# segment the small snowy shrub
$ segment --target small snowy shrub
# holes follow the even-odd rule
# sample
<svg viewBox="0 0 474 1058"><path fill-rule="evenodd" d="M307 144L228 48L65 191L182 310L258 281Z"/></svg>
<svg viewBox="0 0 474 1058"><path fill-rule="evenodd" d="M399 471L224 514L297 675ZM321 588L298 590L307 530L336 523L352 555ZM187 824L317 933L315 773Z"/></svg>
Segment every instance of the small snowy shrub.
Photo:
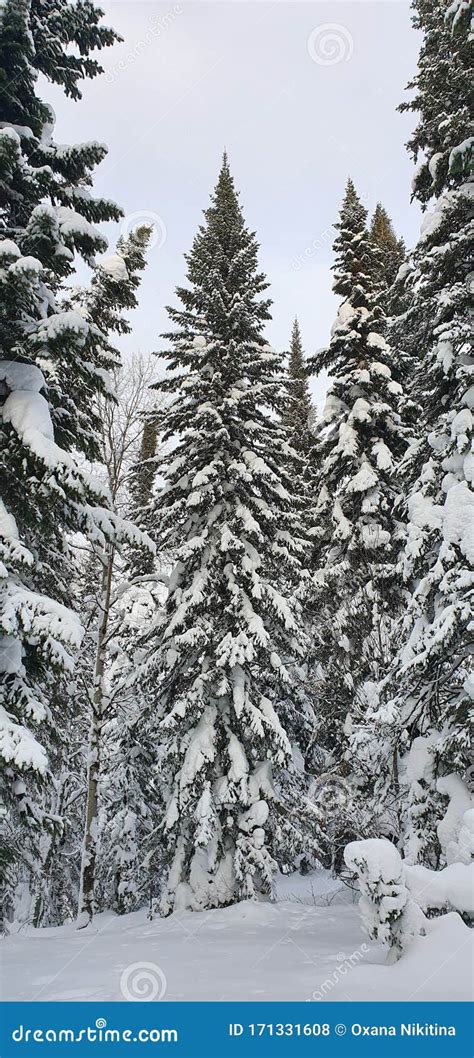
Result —
<svg viewBox="0 0 474 1058"><path fill-rule="evenodd" d="M359 905L365 929L371 939L380 941L389 945L389 961L396 961L410 938L424 931L424 915L411 898L409 890L406 884L403 862L395 846L385 839L368 839L350 843L345 850L345 861L348 867L357 873L361 892Z"/></svg>

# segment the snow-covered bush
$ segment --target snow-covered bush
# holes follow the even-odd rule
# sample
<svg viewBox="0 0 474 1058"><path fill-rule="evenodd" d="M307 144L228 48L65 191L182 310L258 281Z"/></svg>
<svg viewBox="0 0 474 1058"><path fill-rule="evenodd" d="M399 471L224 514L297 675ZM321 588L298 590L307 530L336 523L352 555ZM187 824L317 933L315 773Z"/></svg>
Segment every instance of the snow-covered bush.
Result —
<svg viewBox="0 0 474 1058"><path fill-rule="evenodd" d="M396 847L385 839L374 838L350 843L344 853L347 866L357 874L361 893L359 905L365 929L371 938L388 944L393 957L397 958L411 938L425 933L425 913L456 910L466 919L474 915L474 861L453 862L438 872L417 864L410 864L402 859ZM464 814L459 830L459 851L465 856L472 847L474 834L474 810L468 809Z"/></svg>
<svg viewBox="0 0 474 1058"><path fill-rule="evenodd" d="M404 864L396 847L387 840L374 838L350 843L345 850L345 860L348 867L357 873L361 892L359 906L362 916L363 924L370 938L389 945L389 961L396 961L409 940L424 932L425 917L418 905L414 902L406 882Z"/></svg>

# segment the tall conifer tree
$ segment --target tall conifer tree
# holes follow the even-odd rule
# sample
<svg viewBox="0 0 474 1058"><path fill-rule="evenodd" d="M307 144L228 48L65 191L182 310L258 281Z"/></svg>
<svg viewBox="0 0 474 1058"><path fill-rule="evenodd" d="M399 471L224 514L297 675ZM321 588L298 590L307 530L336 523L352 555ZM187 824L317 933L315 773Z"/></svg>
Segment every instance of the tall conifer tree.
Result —
<svg viewBox="0 0 474 1058"><path fill-rule="evenodd" d="M329 370L330 386L313 456L318 474L313 530L316 596L314 601L316 648L323 660L323 679L320 687L321 741L339 760L345 753L344 723L349 713L351 723L366 710L374 684L380 676L388 655L392 622L401 600L394 569L400 547L400 529L394 509L399 488L396 476L397 463L406 446L401 411L402 390L392 375L393 354L381 332L385 325L376 275L381 256L367 229L367 215L352 181L348 180L335 239L334 290L342 299L328 348L318 355L315 366Z"/></svg>
<svg viewBox="0 0 474 1058"><path fill-rule="evenodd" d="M262 327L269 318L269 301L261 297L268 284L257 266L257 242L245 224L226 156L217 185L187 260L189 286L177 289L182 307L168 310L176 330L167 336L173 350L166 354L173 375L163 386L173 397L161 423L164 439L177 437L177 446L163 469L164 486L157 495L154 517L156 537L173 562L168 599L149 632L145 684L162 720L155 739L164 743L163 774L168 777L170 791L164 826L169 872L162 906L165 913L182 906L198 909L226 904L269 888L276 863L284 864L299 851L313 847L319 816L298 794L296 777L290 772L290 743L285 727L286 699L296 675L292 664L304 649L298 620L287 600L300 574L300 560L304 547L288 466L291 453L280 422L285 396L283 359L265 344ZM291 799L284 796L289 783L292 787Z"/></svg>
<svg viewBox="0 0 474 1058"><path fill-rule="evenodd" d="M401 467L401 483L405 491L408 535L402 571L412 595L404 623L404 644L397 656L393 676L371 725L374 764L382 775L387 775L387 761L402 757L413 747L412 761L407 768L403 812L406 854L412 859L436 866L441 854L437 825L445 811L448 788L460 783L468 768L473 691L472 662L472 587L474 496L472 490L472 444L473 368L471 296L470 285L473 270L472 143L469 109L471 66L469 23L472 4L455 1L448 9L444 3L415 0L415 24L424 34L418 72L410 87L415 89L414 99L402 108L418 112L419 120L409 146L415 158L423 155L414 180L414 193L424 208L434 198L433 208L423 220L421 236L413 256L409 307L397 322L393 337L403 350L409 348L416 367L413 391L423 412L418 421L416 442L410 447Z"/></svg>
<svg viewBox="0 0 474 1058"><path fill-rule="evenodd" d="M119 525L108 508L108 493L85 472L75 453L91 458L96 451L94 401L97 394L106 392L110 350L106 333L75 309L61 304L61 287L75 269L77 255L91 265L107 244L95 223L120 218L120 210L113 202L91 196L92 170L104 157L107 149L94 142L71 146L57 145L53 138L54 114L36 93L39 72L78 99L80 79L94 76L101 68L89 52L114 42L116 34L100 24L101 13L89 2L59 7L50 0L6 0L0 11L0 83L2 122L0 133L0 264L1 303L0 322L0 433L2 496L0 503L0 758L2 762L2 790L12 812L4 820L11 847L28 862L28 840L14 841L15 823L41 834L44 816L35 792L48 771L47 750L57 726L55 717L60 679L71 670L73 653L81 641L81 622L71 610L71 567L68 533L80 531L99 543L114 537Z"/></svg>

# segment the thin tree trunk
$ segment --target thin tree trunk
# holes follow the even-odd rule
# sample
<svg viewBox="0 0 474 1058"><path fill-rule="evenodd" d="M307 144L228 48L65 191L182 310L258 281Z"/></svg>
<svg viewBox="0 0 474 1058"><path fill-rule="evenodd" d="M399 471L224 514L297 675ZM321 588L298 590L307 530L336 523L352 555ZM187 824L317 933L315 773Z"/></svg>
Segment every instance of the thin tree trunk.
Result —
<svg viewBox="0 0 474 1058"><path fill-rule="evenodd" d="M110 547L103 566L101 587L100 622L98 630L95 666L94 671L94 686L88 759L86 817L82 859L78 913L78 928L84 928L92 921L94 913L94 898L98 829L99 788L105 699L104 689L105 647L109 620L114 558L114 548Z"/></svg>

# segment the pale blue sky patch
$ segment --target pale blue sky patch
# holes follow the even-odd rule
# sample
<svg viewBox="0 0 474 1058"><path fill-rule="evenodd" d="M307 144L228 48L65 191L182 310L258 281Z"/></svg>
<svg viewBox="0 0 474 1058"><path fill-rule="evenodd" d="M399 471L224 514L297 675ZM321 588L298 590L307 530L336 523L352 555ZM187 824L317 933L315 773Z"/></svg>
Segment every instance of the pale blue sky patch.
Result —
<svg viewBox="0 0 474 1058"><path fill-rule="evenodd" d="M415 241L419 226L419 209L409 201L413 167L404 146L414 123L413 117L395 112L415 71L420 40L411 25L409 4L403 0L315 3L310 0L232 0L204 3L197 0L168 3L104 0L106 20L121 33L125 41L100 54L106 74L83 87L83 102L72 103L49 85L44 94L57 112L56 138L61 142L95 139L108 143L109 155L96 172L95 191L118 201L126 212L126 226L150 218L156 231L131 335L122 340L124 350L152 350L163 346L158 336L168 325L164 305L174 301L174 287L184 279L184 254L189 248L218 173L222 151L226 146L247 221L256 230L261 248L260 261L270 280L274 307L267 338L278 347L287 348L293 317L299 317L307 354L326 343L336 308L330 276L334 230L347 176L351 176L370 211L380 199L410 246ZM118 226L106 225L113 246Z"/></svg>

